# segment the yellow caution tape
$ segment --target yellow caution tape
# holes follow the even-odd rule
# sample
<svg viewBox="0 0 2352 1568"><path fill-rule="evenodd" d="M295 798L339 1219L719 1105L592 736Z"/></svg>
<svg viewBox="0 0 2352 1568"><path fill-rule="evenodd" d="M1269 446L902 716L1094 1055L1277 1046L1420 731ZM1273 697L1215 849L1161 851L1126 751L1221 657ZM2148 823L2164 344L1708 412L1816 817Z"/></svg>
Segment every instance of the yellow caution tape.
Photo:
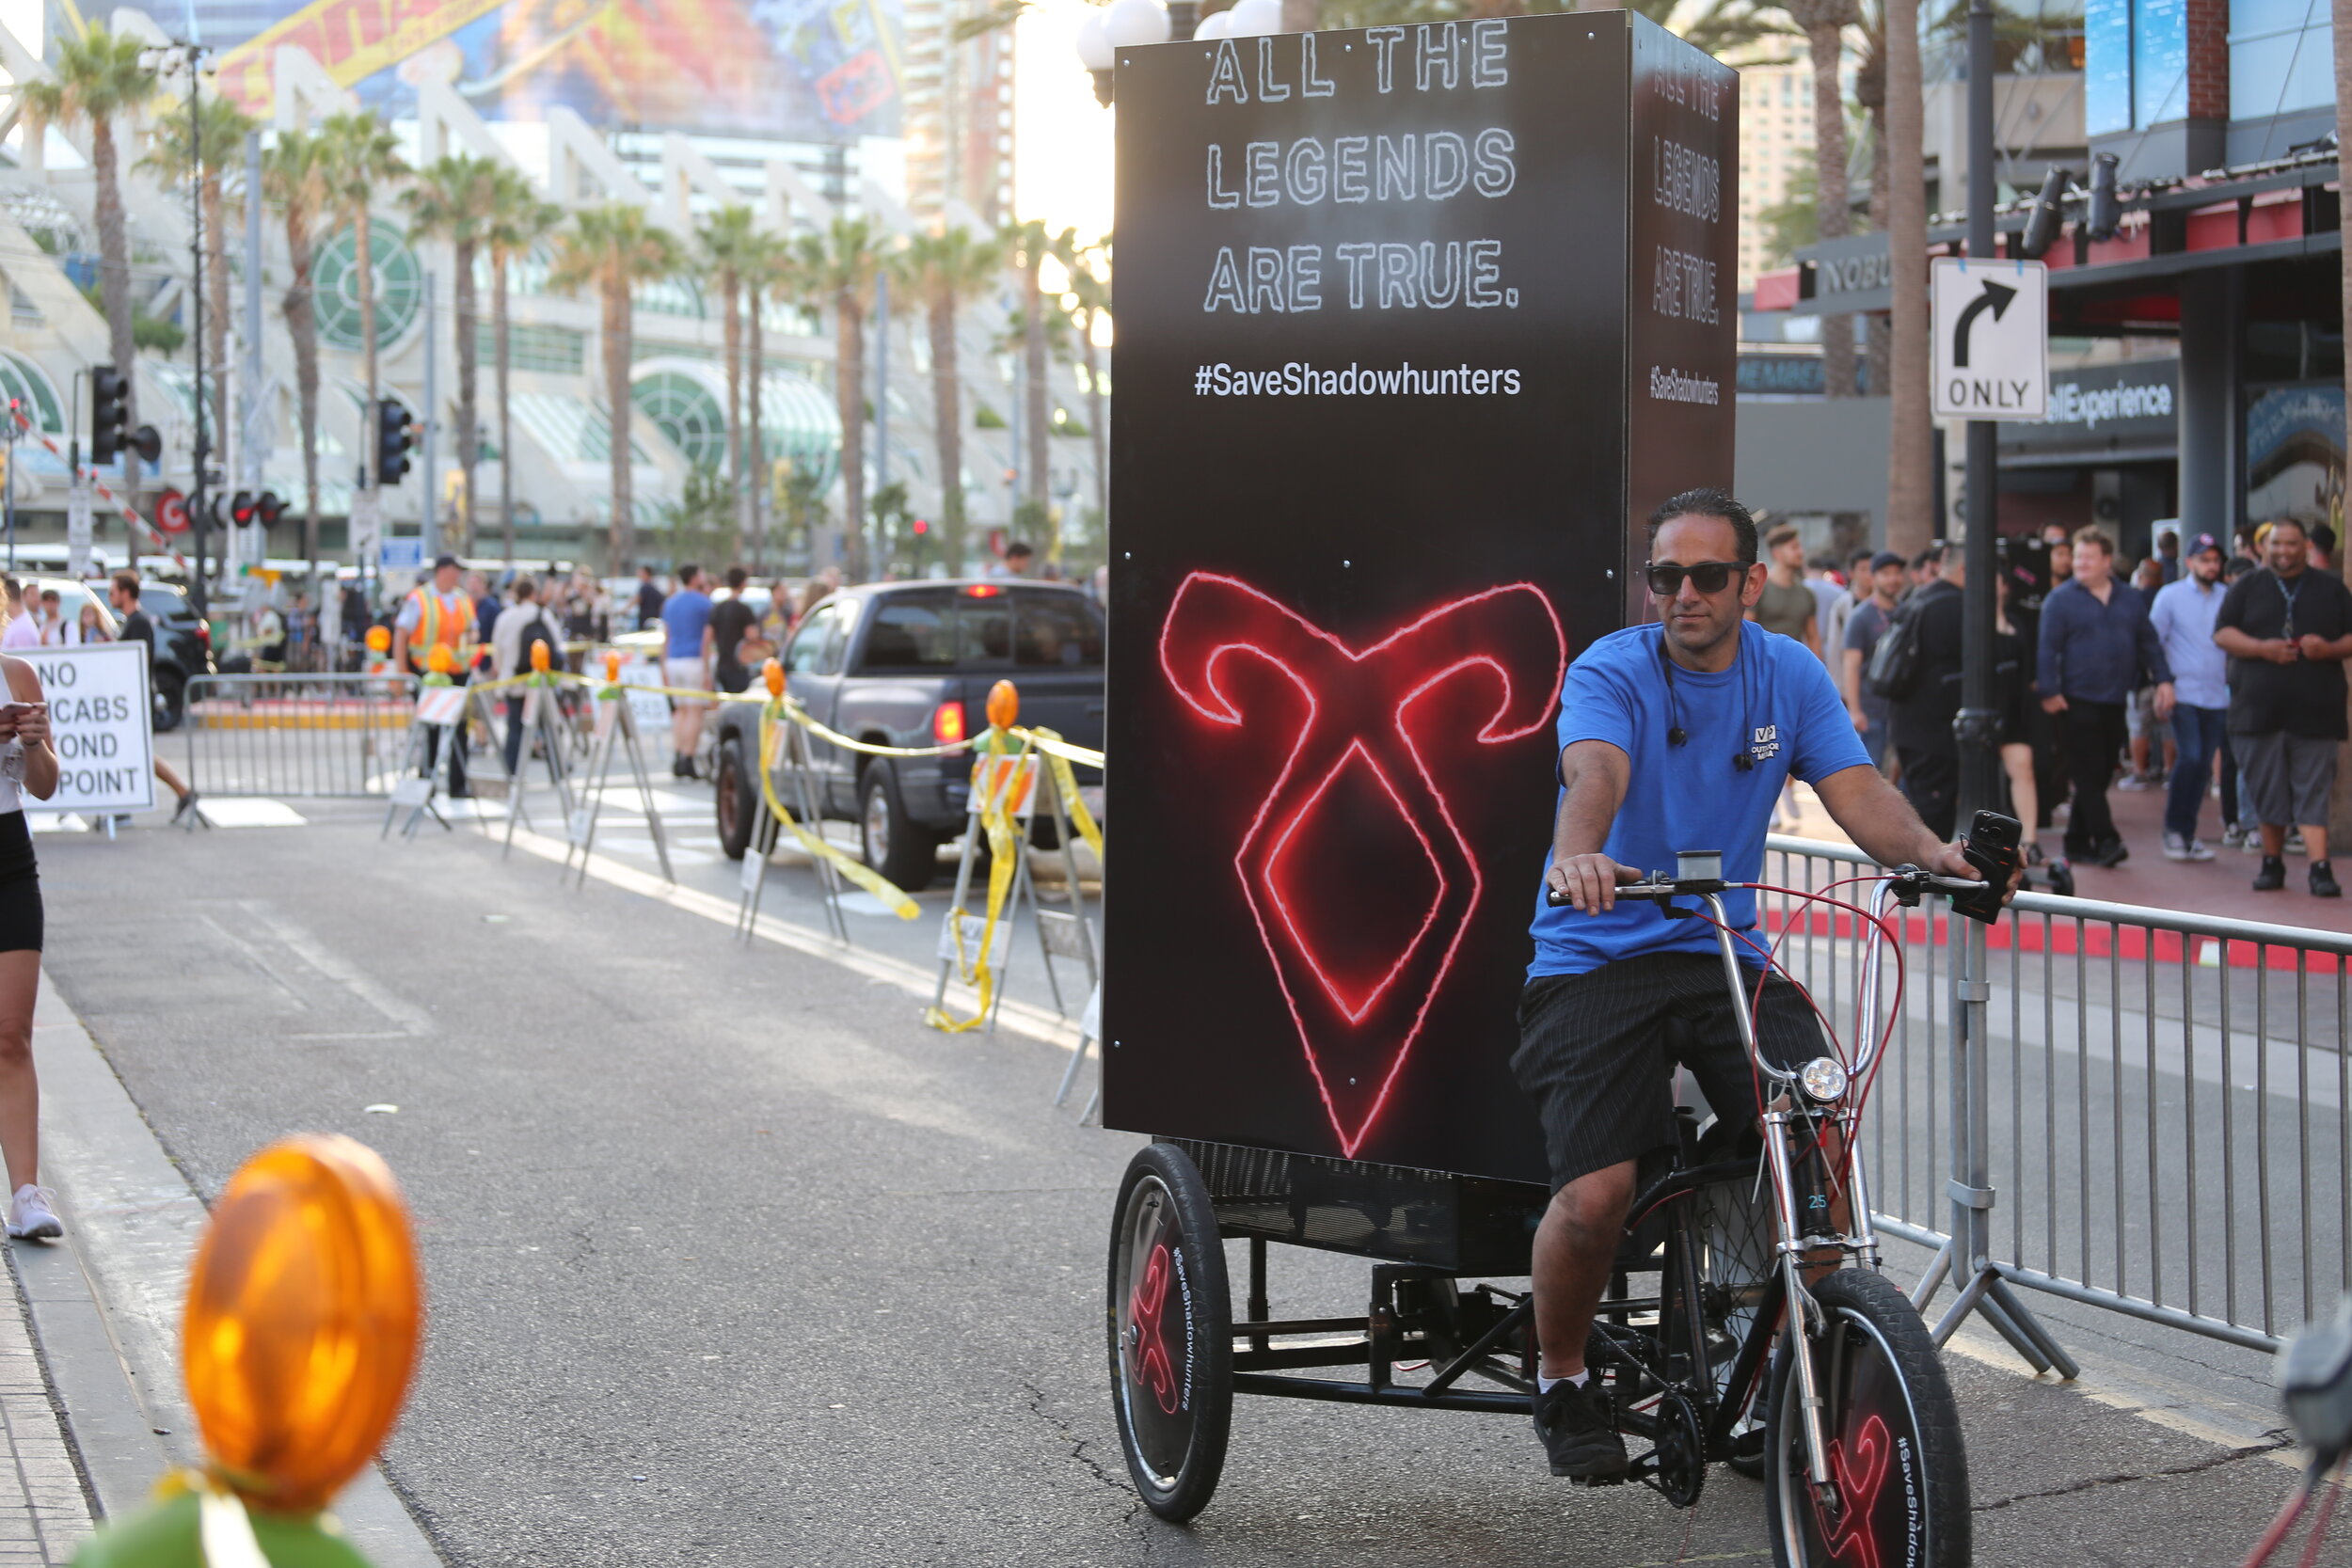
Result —
<svg viewBox="0 0 2352 1568"><path fill-rule="evenodd" d="M1099 768L1106 768L1105 752L1077 746L1065 740L1057 733L1048 729L1031 729L1016 726L1009 733L1032 742L1040 752L1056 758Z"/></svg>
<svg viewBox="0 0 2352 1568"><path fill-rule="evenodd" d="M790 720L818 737L843 749L866 755L910 757L946 755L969 750L977 743L974 739L928 747L894 747L878 745L851 738L813 719L793 699L786 698L786 713Z"/></svg>
<svg viewBox="0 0 2352 1568"><path fill-rule="evenodd" d="M850 882L871 893L902 920L916 919L919 908L907 894L853 857L797 822L773 792L772 771L776 758L775 744L784 733L775 722L776 703L772 702L761 713L758 750L760 788L769 811L782 827L790 832L812 857L832 863ZM746 853L763 853L756 842L747 847Z"/></svg>
<svg viewBox="0 0 2352 1568"><path fill-rule="evenodd" d="M974 760L971 787L982 797L981 823L992 851L986 912L977 956L966 955L963 933L967 911L958 907L947 915L956 945L958 976L977 989L978 1006L972 1017L958 1021L939 1006L925 1008L924 1022L949 1034L967 1032L982 1024L990 1014L995 983L990 959L996 928L1014 878L1019 848L1017 826L1012 819L1010 795L1025 772L1020 765L1031 747L1025 738L1010 766L991 770L988 764L1004 758L1003 745L1009 735L993 727L970 743L980 752Z"/></svg>
<svg viewBox="0 0 2352 1568"><path fill-rule="evenodd" d="M1100 752L1085 752L1085 749L1067 746L1054 731L1016 729L1014 733L1044 753L1070 820L1101 863L1104 860L1103 832L1083 800L1067 752L1080 752L1096 759L1094 766L1101 766Z"/></svg>

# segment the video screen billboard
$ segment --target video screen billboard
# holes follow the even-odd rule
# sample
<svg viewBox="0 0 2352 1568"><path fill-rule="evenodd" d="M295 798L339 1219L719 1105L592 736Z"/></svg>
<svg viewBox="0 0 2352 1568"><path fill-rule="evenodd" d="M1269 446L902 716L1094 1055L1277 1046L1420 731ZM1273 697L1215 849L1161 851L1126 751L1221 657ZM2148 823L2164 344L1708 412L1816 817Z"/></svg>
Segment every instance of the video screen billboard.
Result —
<svg viewBox="0 0 2352 1568"><path fill-rule="evenodd" d="M1736 318L1736 76L1643 18L1609 11L1224 40L1120 51L1117 69L1120 316L1114 372L1109 791L1125 847L1109 867L1104 1022L1106 1124L1134 1131L1515 1180L1544 1180L1540 1137L1507 1067L1554 804L1557 701L1566 659L1645 606L1628 567L1642 559L1637 521L1668 494L1730 480Z"/></svg>
<svg viewBox="0 0 2352 1568"><path fill-rule="evenodd" d="M397 119L424 81L449 82L487 119L533 120L560 103L596 126L816 141L898 133L903 27L899 0L189 0L199 37L221 52L220 87L259 113L271 105L274 55L279 46L299 45L366 104Z"/></svg>

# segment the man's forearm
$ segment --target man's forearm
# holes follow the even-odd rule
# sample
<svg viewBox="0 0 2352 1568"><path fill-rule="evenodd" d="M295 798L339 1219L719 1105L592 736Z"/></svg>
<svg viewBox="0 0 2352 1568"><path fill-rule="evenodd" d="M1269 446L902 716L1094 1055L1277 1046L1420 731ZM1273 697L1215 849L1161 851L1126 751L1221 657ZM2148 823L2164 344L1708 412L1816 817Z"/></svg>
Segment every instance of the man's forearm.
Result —
<svg viewBox="0 0 2352 1568"><path fill-rule="evenodd" d="M1815 786L1832 816L1860 848L1880 864L1891 866L1910 863L1926 864L1943 844L1928 831L1908 800L1874 768L1855 768L1841 771Z"/></svg>
<svg viewBox="0 0 2352 1568"><path fill-rule="evenodd" d="M1564 792L1555 823L1554 858L1557 863L1575 856L1602 853L1624 792L1624 781L1599 760L1578 756L1574 748L1562 758Z"/></svg>

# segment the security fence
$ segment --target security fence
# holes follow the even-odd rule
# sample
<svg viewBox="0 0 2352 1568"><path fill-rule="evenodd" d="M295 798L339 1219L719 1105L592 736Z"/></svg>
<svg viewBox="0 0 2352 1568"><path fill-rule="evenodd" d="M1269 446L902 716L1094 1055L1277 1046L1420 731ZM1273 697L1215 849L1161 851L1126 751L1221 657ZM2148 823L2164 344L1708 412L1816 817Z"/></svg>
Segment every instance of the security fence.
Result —
<svg viewBox="0 0 2352 1568"><path fill-rule="evenodd" d="M415 676L397 674L259 673L199 676L188 682L184 725L187 783L207 796L360 797L385 795L406 752L418 683Z"/></svg>
<svg viewBox="0 0 2352 1568"><path fill-rule="evenodd" d="M2352 1071L2345 1052L2352 1000L2352 935L2026 893L1986 932L1987 1045L1983 1088L1989 1159L1991 1262L2009 1282L2249 1347L2267 1348L2352 1288ZM1965 1182L1952 1146L1965 1123L1956 1062L1954 967L1962 921L1933 899L1903 915L1904 995L1866 1130L1875 1213L1885 1231L1935 1247L1947 1241ZM1787 964L1845 1037L1851 1030L1864 949L1856 917L1785 894L1768 894L1759 911ZM1869 872L1868 859L1851 847L1774 836L1768 841L1765 883L1807 894Z"/></svg>

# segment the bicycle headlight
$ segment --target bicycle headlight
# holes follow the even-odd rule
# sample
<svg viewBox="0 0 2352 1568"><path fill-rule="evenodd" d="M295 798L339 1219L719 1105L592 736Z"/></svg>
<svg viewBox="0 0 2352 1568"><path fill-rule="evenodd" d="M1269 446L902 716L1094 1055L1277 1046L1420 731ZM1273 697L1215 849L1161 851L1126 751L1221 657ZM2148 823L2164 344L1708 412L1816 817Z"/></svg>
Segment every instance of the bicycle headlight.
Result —
<svg viewBox="0 0 2352 1568"><path fill-rule="evenodd" d="M1844 1098L1849 1083L1849 1076L1843 1065L1833 1058L1823 1056L1807 1063L1798 1074L1799 1085L1807 1097L1817 1102L1826 1104L1835 1102Z"/></svg>

